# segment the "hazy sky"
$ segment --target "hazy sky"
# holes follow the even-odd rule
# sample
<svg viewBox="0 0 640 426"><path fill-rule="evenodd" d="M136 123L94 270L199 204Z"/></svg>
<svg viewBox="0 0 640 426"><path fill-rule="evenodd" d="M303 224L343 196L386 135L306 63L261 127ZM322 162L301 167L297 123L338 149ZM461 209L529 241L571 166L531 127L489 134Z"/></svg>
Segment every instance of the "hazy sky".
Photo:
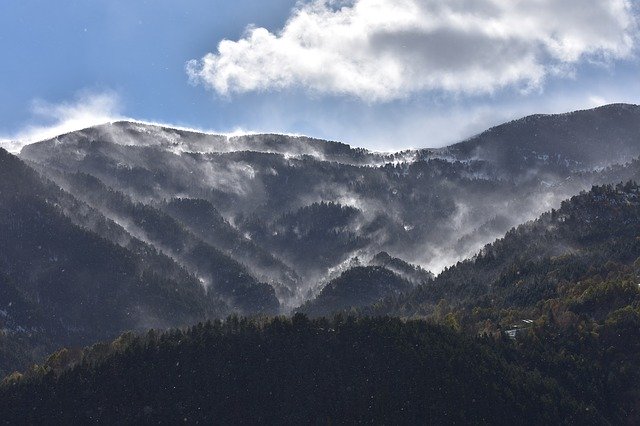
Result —
<svg viewBox="0 0 640 426"><path fill-rule="evenodd" d="M16 149L25 142L120 117L226 132L238 130L301 133L380 150L435 146L454 142L500 122L531 113L561 112L615 102L640 103L640 63L638 59L638 0L324 0L312 1L276 0L4 0L0 2L0 136L5 147Z"/></svg>

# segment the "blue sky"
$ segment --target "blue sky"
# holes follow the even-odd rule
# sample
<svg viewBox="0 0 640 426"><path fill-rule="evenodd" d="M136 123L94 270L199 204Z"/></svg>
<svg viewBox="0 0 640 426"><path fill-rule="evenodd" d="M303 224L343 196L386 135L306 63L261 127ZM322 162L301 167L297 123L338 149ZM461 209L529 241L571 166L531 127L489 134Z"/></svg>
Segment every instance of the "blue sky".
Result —
<svg viewBox="0 0 640 426"><path fill-rule="evenodd" d="M3 57L0 84L0 139L28 141L56 132L119 117L225 132L238 130L301 133L380 150L437 146L456 141L505 120L532 113L561 112L613 102L640 103L640 67L637 57L637 2L621 0L528 0L536 6L529 11L524 1L514 1L515 8L493 0L345 0L296 2L292 0L147 0L7 0L0 3L0 51Z"/></svg>

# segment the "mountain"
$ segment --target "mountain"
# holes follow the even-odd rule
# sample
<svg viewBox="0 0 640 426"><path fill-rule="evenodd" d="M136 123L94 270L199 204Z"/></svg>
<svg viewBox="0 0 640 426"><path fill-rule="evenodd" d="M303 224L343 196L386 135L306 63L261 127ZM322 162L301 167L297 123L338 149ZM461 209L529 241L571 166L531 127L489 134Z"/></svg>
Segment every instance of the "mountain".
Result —
<svg viewBox="0 0 640 426"><path fill-rule="evenodd" d="M271 286L283 311L289 312L317 293L356 257L367 263L383 250L393 257L438 273L445 267L467 257L514 226L531 219L592 184L612 182L610 167L640 155L639 127L640 108L629 105L612 105L592 110L559 115L529 117L499 126L464 142L446 148L409 151L393 154L380 154L342 144L303 137L275 135L220 136L132 122L118 122L90 128L24 147L20 157L74 196L111 219L116 219L99 197L92 197L92 185L69 184L70 176L86 175L99 185L138 206L174 222L191 236L239 264L250 281ZM134 231L143 232L146 243L178 260L186 269L210 282L214 274L194 265L192 257L176 256L170 241L154 239L137 225ZM136 223L136 219L118 211L122 223ZM267 287L251 284L258 293L271 292ZM250 306L258 299L249 297Z"/></svg>
<svg viewBox="0 0 640 426"><path fill-rule="evenodd" d="M245 313L265 312L276 313L279 307L273 288L267 284L259 282L249 274L244 266L199 238L184 225L160 209L151 205L135 202L125 194L112 190L90 175L76 174L56 174L57 181L66 189L113 221L122 225L129 233L161 250L186 269L194 273L212 293L227 300L231 306Z"/></svg>
<svg viewBox="0 0 640 426"><path fill-rule="evenodd" d="M593 407L613 424L636 424L640 419L640 392L637 385L640 378L640 242L640 187L632 181L625 184L597 186L562 203L561 207L509 231L504 237L486 246L474 257L447 268L435 278L407 292L389 295L385 300L357 309L349 308L349 314L363 316L420 317L446 325L465 334L500 341L508 339L512 341L504 356L525 368L550 377L573 397ZM359 272L356 268L344 274Z"/></svg>
<svg viewBox="0 0 640 426"><path fill-rule="evenodd" d="M314 317L329 315L338 310L361 307L374 303L388 296L408 291L413 288L412 284L390 270L379 266L373 266L365 267L359 266L346 271L323 287L318 296L301 306L299 311Z"/></svg>
<svg viewBox="0 0 640 426"><path fill-rule="evenodd" d="M467 140L438 151L441 155L445 153L459 160L483 160L499 164L501 168L515 175L527 174L534 168L539 167L559 173L580 170L589 170L617 163L626 163L638 157L638 147L640 136L640 105L612 104L590 110L580 111L557 115L533 115L492 128Z"/></svg>
<svg viewBox="0 0 640 426"><path fill-rule="evenodd" d="M133 237L120 226L71 196L50 181L44 179L15 156L0 150L0 309L0 343L0 372L24 366L45 352L64 345L84 345L100 339L111 338L126 330L138 330L156 327L184 326L208 318L224 316L233 310L218 291L208 291L197 278L173 260L141 240ZM144 208L123 203L124 206L141 212L142 221L153 219L154 215L144 215ZM270 300L261 294L251 312L256 312ZM194 250L204 250L204 257L212 254L204 248L195 246ZM233 285L240 285L235 275Z"/></svg>
<svg viewBox="0 0 640 426"><path fill-rule="evenodd" d="M87 342L131 328L182 325L235 312L244 315L289 313L320 294L319 313L368 304L379 298L406 292L406 282L414 286L431 280L429 269L440 272L443 268L468 257L512 227L532 218L594 183L627 180L637 175L640 163L613 164L640 153L636 138L639 109L629 105L615 105L556 116L534 116L508 123L452 147L384 155L338 143L302 137L270 135L224 137L131 122L116 122L71 133L24 147L18 160L4 152L5 197L14 197L4 203L6 227L1 275L15 290L10 298L25 311L63 325L34 337L32 347L70 341ZM382 269L356 286L339 278L356 260ZM12 330L37 329L17 313L10 314L23 320L6 319ZM154 281L154 296L140 294L141 284ZM380 273L392 273L389 284L380 280ZM508 158L489 155L495 150L508 153ZM573 148L577 140L585 141L582 151ZM172 298L170 289L178 289L179 299ZM466 286L480 293L482 286ZM65 303L75 309L64 312Z"/></svg>
<svg viewBox="0 0 640 426"><path fill-rule="evenodd" d="M0 386L0 407L5 422L108 422L209 421L286 423L347 421L351 422L557 424L636 424L640 417L638 384L640 367L640 290L637 283L640 272L640 186L631 183L596 187L563 203L561 207L509 232L505 237L485 247L478 256L458 264L413 290L391 296L360 312L378 315L374 318L339 315L332 319L309 320L299 313L290 318L257 321L232 317L162 334L152 331L138 337L129 332L111 343L95 345L82 351L64 349L54 354L42 365L7 377ZM366 297L369 285L394 283L393 273L381 267L360 267L349 269L323 289L320 298L305 307L314 308L330 297ZM426 315L441 326L421 320L402 320L396 316Z"/></svg>
<svg viewBox="0 0 640 426"><path fill-rule="evenodd" d="M640 186L639 107L613 105L592 110L552 116L534 116L508 123L450 147L382 154L309 138L276 135L218 136L123 121L75 132L25 147L18 158L0 150L0 374L21 368L0 384L0 411L4 422L213 422L366 422L503 423L637 424L640 420L640 288ZM41 364L44 354L65 346ZM198 324L166 332L151 330ZM291 317L263 318L295 312Z"/></svg>
<svg viewBox="0 0 640 426"><path fill-rule="evenodd" d="M394 306L390 311L379 305L385 314L400 315L433 314L441 301L446 301L450 308L485 308L489 310L520 309L531 315L543 316L545 303L576 293L581 296L572 302L575 310L581 303L592 308L585 310L593 319L602 320L603 314L630 304L640 296L637 283L605 288L608 276L632 273L640 264L640 243L637 238L640 233L640 188L633 181L625 184L598 186L563 202L558 210L553 209L536 219L511 230L502 238L486 246L475 256L446 269L433 280L419 286L413 291L389 303ZM595 280L590 284L603 288L584 289L589 280ZM588 297L605 298L597 302ZM572 285L581 290L573 290Z"/></svg>

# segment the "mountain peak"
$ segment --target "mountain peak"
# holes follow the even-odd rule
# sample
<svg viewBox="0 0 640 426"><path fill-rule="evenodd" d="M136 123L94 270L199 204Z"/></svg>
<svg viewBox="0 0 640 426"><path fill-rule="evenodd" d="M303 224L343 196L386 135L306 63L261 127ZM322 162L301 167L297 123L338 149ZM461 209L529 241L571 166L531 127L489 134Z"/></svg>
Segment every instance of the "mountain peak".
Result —
<svg viewBox="0 0 640 426"><path fill-rule="evenodd" d="M332 161L359 164L375 161L380 164L382 155L371 153L364 149L354 148L347 144L304 136L272 133L249 133L239 134L209 133L192 129L127 120L120 120L90 127L60 135L50 139L25 146L22 151L25 156L41 145L72 146L80 151L88 148L87 142L142 148L158 149L179 154L185 153L196 154L224 154L240 152L248 152L283 155L288 158L309 156L324 161Z"/></svg>
<svg viewBox="0 0 640 426"><path fill-rule="evenodd" d="M444 149L448 153L462 159L477 159L497 162L513 169L530 167L538 163L551 161L569 168L583 170L601 167L614 163L624 163L630 161L640 155L640 105L618 103L601 106L596 108L559 114L538 114L525 117L493 127L473 137Z"/></svg>

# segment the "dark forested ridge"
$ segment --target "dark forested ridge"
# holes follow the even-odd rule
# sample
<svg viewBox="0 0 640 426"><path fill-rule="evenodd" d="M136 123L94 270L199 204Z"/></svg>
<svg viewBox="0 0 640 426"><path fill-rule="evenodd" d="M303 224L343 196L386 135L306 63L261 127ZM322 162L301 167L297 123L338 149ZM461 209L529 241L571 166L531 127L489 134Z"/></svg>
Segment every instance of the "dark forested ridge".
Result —
<svg viewBox="0 0 640 426"><path fill-rule="evenodd" d="M509 358L516 348L509 342L467 338L449 329L418 321L406 322L390 318L370 319L339 318L333 321L323 319L311 321L299 314L291 318L258 322L231 318L226 321L202 324L186 331L174 331L163 334L152 332L140 337L125 335L110 344L96 345L82 352L62 351L52 355L46 363L23 376L15 375L6 379L0 388L0 409L5 423L144 423L299 424L318 423L545 424L553 423L600 424L609 414L584 401L576 400L569 391L544 374L530 372Z"/></svg>
<svg viewBox="0 0 640 426"><path fill-rule="evenodd" d="M420 284L433 279L434 277L433 273L425 270L417 265L413 265L401 259L392 257L387 252L380 252L371 259L368 266L379 266L387 269L397 274L403 278L415 284Z"/></svg>
<svg viewBox="0 0 640 426"><path fill-rule="evenodd" d="M388 269L378 266L371 266L365 267L359 266L345 271L338 277L328 283L317 296L300 307L299 311L314 317L329 315L336 311L370 305L388 296L409 291L413 286L410 282Z"/></svg>
<svg viewBox="0 0 640 426"><path fill-rule="evenodd" d="M183 222L176 219L157 206L134 202L129 196L107 187L95 177L80 173L56 175L56 181L73 193L78 194L78 198L124 226L131 233L149 244L159 248L173 259L206 282L209 291L226 300L241 313L277 313L279 306L272 287L259 282L238 262L205 241L202 237L195 235ZM168 205L174 206L175 202Z"/></svg>

